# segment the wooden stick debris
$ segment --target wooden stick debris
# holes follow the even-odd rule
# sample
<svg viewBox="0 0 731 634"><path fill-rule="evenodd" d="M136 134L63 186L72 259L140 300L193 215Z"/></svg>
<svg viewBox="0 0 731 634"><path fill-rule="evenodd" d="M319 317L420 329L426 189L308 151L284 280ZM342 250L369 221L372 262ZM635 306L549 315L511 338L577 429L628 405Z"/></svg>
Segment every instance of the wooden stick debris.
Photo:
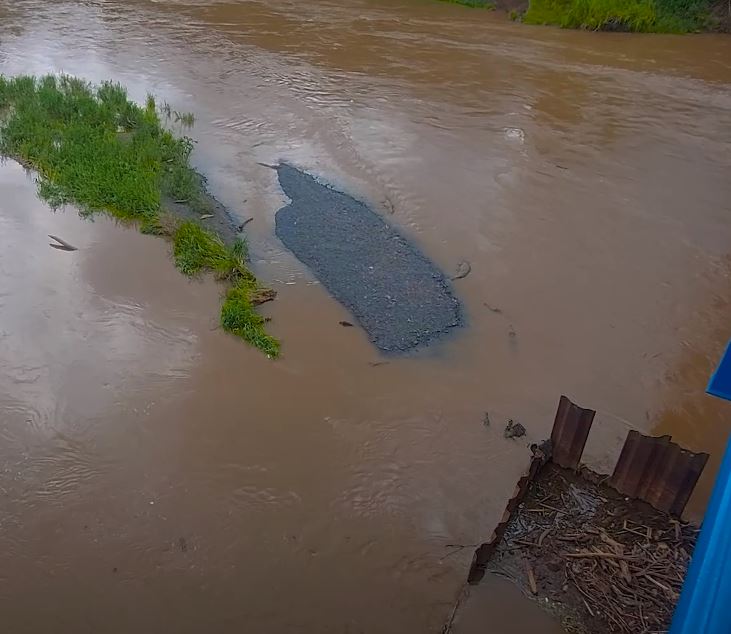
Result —
<svg viewBox="0 0 731 634"><path fill-rule="evenodd" d="M54 235L48 234L48 237L60 244L49 243L49 246L60 250L69 251L74 251L79 249L72 245L61 238Z"/></svg>
<svg viewBox="0 0 731 634"><path fill-rule="evenodd" d="M504 540L498 555L526 592L579 610L585 630L597 634L657 634L667 631L683 582L697 535L695 527L660 514L653 516L651 511L635 512L630 501L599 495L590 487L581 493L575 480L565 481L558 476L544 484L541 480L534 482L524 503L517 512L511 537ZM589 504L581 498L587 496Z"/></svg>
<svg viewBox="0 0 731 634"><path fill-rule="evenodd" d="M534 571L527 559L525 559L526 573L529 587L533 595L537 595L538 593L537 585Z"/></svg>

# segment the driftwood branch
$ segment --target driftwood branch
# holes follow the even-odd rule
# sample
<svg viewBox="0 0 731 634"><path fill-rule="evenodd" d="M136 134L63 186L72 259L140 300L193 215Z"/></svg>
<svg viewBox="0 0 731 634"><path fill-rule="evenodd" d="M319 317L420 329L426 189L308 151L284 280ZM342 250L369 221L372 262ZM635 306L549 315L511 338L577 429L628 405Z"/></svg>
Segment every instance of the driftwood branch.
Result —
<svg viewBox="0 0 731 634"><path fill-rule="evenodd" d="M49 243L49 246L60 250L69 251L75 251L79 249L59 237L54 235L48 234L48 237L60 244Z"/></svg>

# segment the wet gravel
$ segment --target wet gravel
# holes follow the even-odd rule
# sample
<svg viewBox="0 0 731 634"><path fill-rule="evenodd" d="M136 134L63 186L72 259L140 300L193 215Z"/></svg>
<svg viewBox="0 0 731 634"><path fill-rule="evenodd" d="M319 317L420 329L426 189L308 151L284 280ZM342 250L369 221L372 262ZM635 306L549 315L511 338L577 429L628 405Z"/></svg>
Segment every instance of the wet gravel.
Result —
<svg viewBox="0 0 731 634"><path fill-rule="evenodd" d="M276 213L276 234L298 259L308 266L332 295L347 307L375 345L384 352L402 352L431 343L462 323L460 302L453 296L448 278L414 246L362 202L322 184L308 174L286 164L280 164L276 169L281 187L292 202Z"/></svg>

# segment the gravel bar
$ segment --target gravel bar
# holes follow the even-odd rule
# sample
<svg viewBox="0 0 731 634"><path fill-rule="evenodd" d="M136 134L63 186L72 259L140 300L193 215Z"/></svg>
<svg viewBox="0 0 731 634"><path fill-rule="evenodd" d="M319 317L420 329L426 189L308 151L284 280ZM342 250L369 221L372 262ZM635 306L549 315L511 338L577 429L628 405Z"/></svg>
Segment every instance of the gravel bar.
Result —
<svg viewBox="0 0 731 634"><path fill-rule="evenodd" d="M276 213L276 234L298 259L308 266L328 291L350 311L376 347L385 352L398 353L431 343L463 323L460 302L454 297L449 280L433 263L375 212L350 196L324 185L308 174L286 164L275 167L282 189L292 202Z"/></svg>

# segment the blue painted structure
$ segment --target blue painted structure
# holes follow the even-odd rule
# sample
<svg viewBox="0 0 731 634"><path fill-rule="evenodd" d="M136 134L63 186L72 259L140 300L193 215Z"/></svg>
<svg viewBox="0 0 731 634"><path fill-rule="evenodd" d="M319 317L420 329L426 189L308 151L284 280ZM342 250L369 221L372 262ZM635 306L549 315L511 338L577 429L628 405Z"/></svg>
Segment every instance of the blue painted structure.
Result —
<svg viewBox="0 0 731 634"><path fill-rule="evenodd" d="M725 352L716 370L709 381L707 392L712 395L731 401L731 342L729 342Z"/></svg>
<svg viewBox="0 0 731 634"><path fill-rule="evenodd" d="M701 533L696 546L684 585L673 619L670 634L731 634L731 441L729 441L703 522ZM731 400L731 341L720 363L708 384L707 392L712 395Z"/></svg>

